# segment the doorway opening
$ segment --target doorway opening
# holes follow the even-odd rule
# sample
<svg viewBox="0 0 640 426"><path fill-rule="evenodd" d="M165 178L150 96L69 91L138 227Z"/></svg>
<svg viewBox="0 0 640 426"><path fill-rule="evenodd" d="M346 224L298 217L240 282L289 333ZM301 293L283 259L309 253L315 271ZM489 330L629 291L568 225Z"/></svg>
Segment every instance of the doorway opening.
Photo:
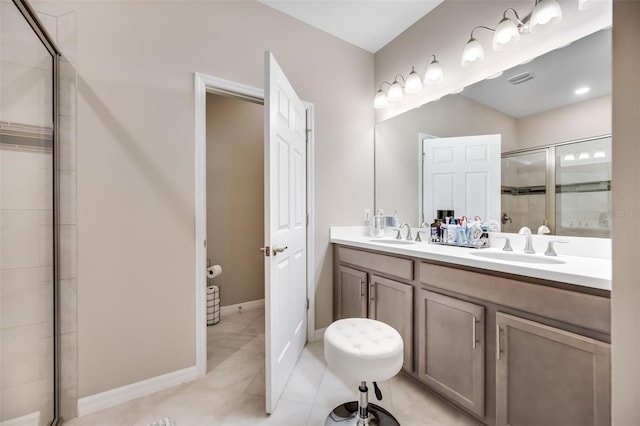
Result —
<svg viewBox="0 0 640 426"><path fill-rule="evenodd" d="M240 104L250 104L263 110L264 94L262 90L218 78L196 73L195 78L195 201L196 212L195 223L195 251L196 255L195 270L196 334L196 366L199 377L207 374L207 306L206 302L207 280L206 270L207 266L208 244L215 244L215 237L207 238L208 225L207 220L207 135L208 131L207 124L207 98L215 95L214 102L234 102ZM313 194L313 134L310 132L307 145L306 168L306 210L309 214L306 230L307 264L304 276L308 298L307 323L307 335L310 340L314 338L315 324L314 296L315 292L313 256L314 239ZM260 303L255 300L235 304L227 292L232 284L227 281L225 265L221 263L223 271L219 278L222 304L232 311L243 309L249 304L251 308L260 308ZM250 221L264 222L263 204L258 212L246 212ZM305 103L307 127L313 129L313 105ZM264 244L262 240L259 245L247 252L237 253L238 257L252 257L252 250L259 254L258 248ZM242 185L263 186L264 180L260 178L260 182L244 182ZM220 261L211 257L211 263L215 264ZM234 234L233 241L239 240L238 234ZM226 181L225 185L233 187L233 183ZM257 333L255 321L251 328ZM239 189L227 188L233 192ZM232 227L223 222L222 226ZM241 164L237 166L241 169L245 166ZM244 320L250 316L245 314ZM263 233L258 238L263 238Z"/></svg>

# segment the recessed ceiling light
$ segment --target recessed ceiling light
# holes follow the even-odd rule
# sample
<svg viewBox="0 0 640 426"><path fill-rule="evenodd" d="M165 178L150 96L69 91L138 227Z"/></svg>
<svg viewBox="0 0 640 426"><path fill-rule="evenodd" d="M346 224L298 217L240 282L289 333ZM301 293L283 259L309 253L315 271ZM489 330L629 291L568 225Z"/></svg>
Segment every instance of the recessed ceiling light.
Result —
<svg viewBox="0 0 640 426"><path fill-rule="evenodd" d="M590 90L590 88L585 86L583 87L581 87L575 90L574 93L576 95L582 95L588 93Z"/></svg>

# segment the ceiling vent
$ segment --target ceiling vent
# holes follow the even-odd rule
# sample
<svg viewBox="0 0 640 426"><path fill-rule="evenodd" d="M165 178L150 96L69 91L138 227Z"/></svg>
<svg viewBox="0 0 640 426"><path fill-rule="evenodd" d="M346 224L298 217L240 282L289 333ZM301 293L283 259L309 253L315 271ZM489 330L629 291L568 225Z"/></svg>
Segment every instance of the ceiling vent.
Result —
<svg viewBox="0 0 640 426"><path fill-rule="evenodd" d="M534 78L534 77L531 73L527 72L523 72L523 73L518 74L511 77L507 80L510 84L516 85L521 84Z"/></svg>

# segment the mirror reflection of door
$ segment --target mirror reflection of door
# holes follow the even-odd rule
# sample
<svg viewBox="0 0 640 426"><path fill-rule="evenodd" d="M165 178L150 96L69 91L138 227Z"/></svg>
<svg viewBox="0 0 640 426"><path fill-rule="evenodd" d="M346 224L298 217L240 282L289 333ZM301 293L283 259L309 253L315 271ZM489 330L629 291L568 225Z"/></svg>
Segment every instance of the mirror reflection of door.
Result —
<svg viewBox="0 0 640 426"><path fill-rule="evenodd" d="M530 152L509 155L502 158L501 213L501 228L503 232L516 233L522 226L527 226L535 232L540 225L548 225L547 214L546 190L547 182L547 155L546 150L539 150Z"/></svg>
<svg viewBox="0 0 640 426"><path fill-rule="evenodd" d="M421 207L423 220L429 222L438 217L438 210L454 211L455 218L465 216L471 218L478 216L484 220L498 220L500 213L500 199L499 192L501 171L500 166L501 134L444 138L427 137L423 139L423 157L422 166L423 186Z"/></svg>

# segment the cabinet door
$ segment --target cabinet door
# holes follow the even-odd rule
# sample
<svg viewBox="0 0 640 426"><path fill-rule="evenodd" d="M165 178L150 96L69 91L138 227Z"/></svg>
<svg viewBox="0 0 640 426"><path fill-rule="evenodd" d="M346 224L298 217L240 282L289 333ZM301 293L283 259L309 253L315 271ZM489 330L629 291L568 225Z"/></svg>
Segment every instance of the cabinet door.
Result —
<svg viewBox="0 0 640 426"><path fill-rule="evenodd" d="M419 352L418 369L420 379L434 389L481 417L484 417L484 384L485 380L484 361L484 307L422 289L420 293L419 322L418 327Z"/></svg>
<svg viewBox="0 0 640 426"><path fill-rule="evenodd" d="M497 313L496 384L496 425L577 425L581 426L610 424L610 345L589 338L503 313Z"/></svg>
<svg viewBox="0 0 640 426"><path fill-rule="evenodd" d="M371 275L369 285L369 318L375 319L385 323L391 326L399 332L404 342L404 358L403 369L412 372L413 366L413 286L373 275Z"/></svg>
<svg viewBox="0 0 640 426"><path fill-rule="evenodd" d="M339 266L338 295L339 296L337 305L338 311L338 319L358 317L367 317L367 273L343 266Z"/></svg>

